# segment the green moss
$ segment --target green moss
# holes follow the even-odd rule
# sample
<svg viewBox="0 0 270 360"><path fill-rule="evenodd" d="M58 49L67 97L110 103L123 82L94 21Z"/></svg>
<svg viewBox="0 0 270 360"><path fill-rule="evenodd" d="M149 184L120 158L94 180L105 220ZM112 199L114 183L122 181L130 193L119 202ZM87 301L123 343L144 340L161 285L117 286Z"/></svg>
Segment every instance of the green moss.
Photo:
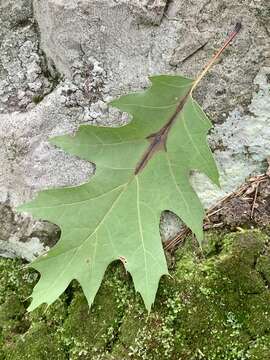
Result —
<svg viewBox="0 0 270 360"><path fill-rule="evenodd" d="M23 305L15 294L13 294L8 297L4 303L0 305L0 328L2 333L2 337L6 339L12 338L13 334L23 334L29 328L30 324L24 317L25 309Z"/></svg>
<svg viewBox="0 0 270 360"><path fill-rule="evenodd" d="M150 314L145 311L140 296L135 295L129 277L123 270L122 265L112 265L108 270L100 290L90 311L78 284L74 282L57 302L47 309L44 305L29 315L26 311L27 304L24 300L29 295L36 280L36 274L29 270L21 270L21 262L1 259L0 265L3 275L0 281L0 350L0 360L34 359L111 360L128 359L167 360L197 360L201 359L214 360L268 360L270 356L270 291L268 287L270 276L270 258L268 254L268 236L257 230L227 234L216 232L208 233L202 247L202 252L191 237L177 253L175 268L170 277L162 278L154 308Z"/></svg>
<svg viewBox="0 0 270 360"><path fill-rule="evenodd" d="M202 244L203 252L206 257L209 257L217 254L222 250L224 241L224 232L222 231L213 230L213 231L205 233L205 237Z"/></svg>
<svg viewBox="0 0 270 360"><path fill-rule="evenodd" d="M50 329L47 323L39 322L31 324L33 315L29 316L26 309L29 304L28 298L37 279L37 273L32 270L26 268L24 264L20 260L0 259L0 271L1 275L0 282L0 342L1 346L0 353L0 359L11 360L22 359L45 359L45 355L54 354L50 358L59 359L64 358L57 355L57 350L58 346L54 337L49 333Z"/></svg>
<svg viewBox="0 0 270 360"><path fill-rule="evenodd" d="M16 343L11 345L7 344L5 346L6 356L6 360L45 360L49 359L60 360L66 360L67 358L63 348L54 332L47 324L41 322L41 323L35 325L23 336L18 337Z"/></svg>
<svg viewBox="0 0 270 360"><path fill-rule="evenodd" d="M25 264L20 260L16 260L0 258L0 304L6 301L10 294L16 293L19 300L23 303L31 293L33 286L36 281L38 276L36 272L30 270L25 268ZM17 292L19 288L19 294Z"/></svg>
<svg viewBox="0 0 270 360"><path fill-rule="evenodd" d="M77 286L71 303L69 307L69 312L68 317L64 324L62 337L64 342L69 349L70 353L74 359L92 359L96 356L110 352L116 337L118 336L118 331L128 299L132 292L120 282L120 277L126 276L120 267L112 265L101 288L96 297L93 305L90 310L85 297Z"/></svg>
<svg viewBox="0 0 270 360"><path fill-rule="evenodd" d="M251 342L250 347L248 351L248 358L252 360L266 360L270 359L270 345L269 347L270 341L270 335L268 334L269 335L262 336L252 341Z"/></svg>
<svg viewBox="0 0 270 360"><path fill-rule="evenodd" d="M254 264L254 260L258 257L263 250L268 238L268 236L259 230L242 230L242 231L225 235L224 238L224 243L223 252L226 256L226 253L232 253L240 259L242 259L246 263L252 266Z"/></svg>
<svg viewBox="0 0 270 360"><path fill-rule="evenodd" d="M258 259L256 266L257 271L260 272L263 277L264 277L268 284L270 284L270 256L268 255L261 255Z"/></svg>
<svg viewBox="0 0 270 360"><path fill-rule="evenodd" d="M3 353L3 348L5 343L12 342L14 338L17 334L24 334L28 329L30 325L29 321L25 317L25 308L28 304L25 300L31 293L33 285L36 281L37 275L32 271L27 270L23 268L23 264L20 260L0 259L0 338L0 344L2 343L0 354Z"/></svg>

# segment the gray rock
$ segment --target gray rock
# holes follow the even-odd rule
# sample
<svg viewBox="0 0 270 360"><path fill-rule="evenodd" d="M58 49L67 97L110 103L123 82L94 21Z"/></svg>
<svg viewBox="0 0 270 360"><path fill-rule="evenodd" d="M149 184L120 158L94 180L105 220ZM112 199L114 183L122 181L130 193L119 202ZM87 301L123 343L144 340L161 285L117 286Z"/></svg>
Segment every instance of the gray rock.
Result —
<svg viewBox="0 0 270 360"><path fill-rule="evenodd" d="M131 91L143 89L148 85L148 76L152 74L183 74L194 77L207 62L237 21L242 21L243 30L197 89L195 96L216 125L210 136L210 142L220 167L222 190L216 189L202 174L195 174L192 180L206 207L210 205L223 195L235 189L247 176L262 171L265 158L269 155L270 145L269 122L269 60L270 30L267 0L251 3L247 0L210 2L206 0L192 2L181 0L41 0L3 0L0 5L0 147L0 195L1 209L0 255L9 256L20 256L29 260L41 253L56 242L59 231L54 225L35 221L27 215L19 215L14 211L15 206L34 197L37 192L43 189L59 186L74 185L87 181L93 173L93 165L63 152L48 144L48 138L55 135L74 132L82 122L114 126L128 121L126 115L108 108L107 103L113 98ZM165 237L174 234L179 225L171 219L161 225Z"/></svg>
<svg viewBox="0 0 270 360"><path fill-rule="evenodd" d="M0 17L1 21L0 34L0 113L7 113L17 111L24 112L32 108L37 101L51 91L53 87L48 78L48 74L46 69L44 56L39 51L39 41L35 23L32 14L32 6L31 1L13 1L2 1L0 5Z"/></svg>

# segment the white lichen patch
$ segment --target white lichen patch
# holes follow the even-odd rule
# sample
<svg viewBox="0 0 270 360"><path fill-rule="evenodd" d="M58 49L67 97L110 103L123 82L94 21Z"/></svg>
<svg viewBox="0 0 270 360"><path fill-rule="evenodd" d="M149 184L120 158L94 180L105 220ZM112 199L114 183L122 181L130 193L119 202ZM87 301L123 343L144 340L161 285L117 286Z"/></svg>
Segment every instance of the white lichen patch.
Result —
<svg viewBox="0 0 270 360"><path fill-rule="evenodd" d="M215 157L219 167L221 188L219 189L208 181L206 177L201 174L195 174L193 178L193 184L205 206L208 207L225 195L233 191L244 182L246 178L252 175L260 173L265 170L264 162L270 154L270 95L268 78L270 71L270 67L264 67L255 78L254 83L258 86L258 90L254 94L251 103L248 107L248 111L244 111L240 106L233 110L225 122L215 126L210 136L210 143L215 149Z"/></svg>
<svg viewBox="0 0 270 360"><path fill-rule="evenodd" d="M44 245L40 240L40 239L36 237L31 238L26 242L22 242L15 237L10 239L9 238L9 242L0 240L0 257L4 257L13 258L19 257L27 260L28 261L32 261L38 256L48 250L50 249Z"/></svg>

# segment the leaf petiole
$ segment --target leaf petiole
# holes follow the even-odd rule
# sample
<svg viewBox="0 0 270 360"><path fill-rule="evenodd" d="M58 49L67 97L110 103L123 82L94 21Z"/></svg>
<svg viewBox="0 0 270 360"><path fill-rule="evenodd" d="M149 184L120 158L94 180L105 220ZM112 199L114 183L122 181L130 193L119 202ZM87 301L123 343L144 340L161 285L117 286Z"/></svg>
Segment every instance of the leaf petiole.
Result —
<svg viewBox="0 0 270 360"><path fill-rule="evenodd" d="M223 45L212 58L208 63L203 70L198 76L191 87L190 93L191 95L193 91L197 86L202 79L210 69L213 65L216 60L218 59L221 54L227 47L232 41L234 39L241 29L242 25L238 22L235 26L234 30L233 31L228 37L224 44Z"/></svg>

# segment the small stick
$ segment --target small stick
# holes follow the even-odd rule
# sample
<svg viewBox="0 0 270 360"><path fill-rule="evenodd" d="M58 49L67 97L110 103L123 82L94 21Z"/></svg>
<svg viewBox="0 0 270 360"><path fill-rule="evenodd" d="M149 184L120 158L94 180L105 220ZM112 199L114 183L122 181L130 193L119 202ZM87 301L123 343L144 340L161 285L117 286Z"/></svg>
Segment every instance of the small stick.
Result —
<svg viewBox="0 0 270 360"><path fill-rule="evenodd" d="M207 218L208 218L214 215L219 212L224 208L222 207L220 208L219 208L216 210L208 214L207 213Z"/></svg>
<svg viewBox="0 0 270 360"><path fill-rule="evenodd" d="M186 62L186 61L192 57L198 52L201 50L207 45L208 41L208 40L205 42L196 49L191 53L184 58L181 62L182 63Z"/></svg>
<svg viewBox="0 0 270 360"><path fill-rule="evenodd" d="M256 187L254 198L252 208L250 217L251 217L252 220L253 218L254 213L257 197L260 184L260 182L259 182Z"/></svg>

